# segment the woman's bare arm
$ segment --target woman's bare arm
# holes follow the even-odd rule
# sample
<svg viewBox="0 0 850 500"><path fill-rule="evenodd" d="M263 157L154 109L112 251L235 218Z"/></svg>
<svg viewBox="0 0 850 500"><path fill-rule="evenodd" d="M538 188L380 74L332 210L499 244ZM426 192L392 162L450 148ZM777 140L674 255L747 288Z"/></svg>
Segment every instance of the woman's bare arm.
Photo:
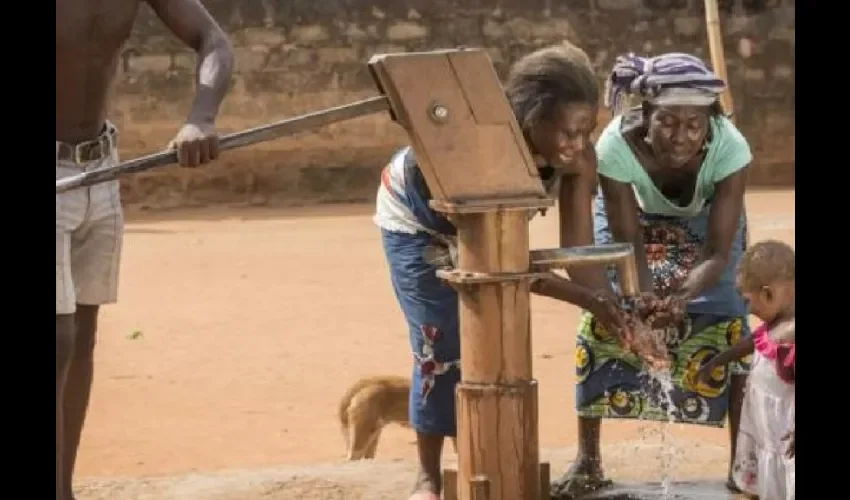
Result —
<svg viewBox="0 0 850 500"><path fill-rule="evenodd" d="M559 214L560 244L562 248L594 245L592 204L597 187L597 166L595 150L591 147L586 149L570 171L562 177L559 195ZM605 265L597 266L582 266L568 271L571 280L592 290L603 291L610 291L610 287L605 274Z"/></svg>
<svg viewBox="0 0 850 500"><path fill-rule="evenodd" d="M599 176L599 184L604 198L608 222L614 242L633 243L635 251L635 257L639 276L640 292L649 293L653 292L653 281L650 273L645 251L641 226L638 217L638 207L634 192L629 184L616 181L604 176Z"/></svg>
<svg viewBox="0 0 850 500"><path fill-rule="evenodd" d="M746 167L725 178L716 185L714 199L712 203L709 215L707 237L702 251L700 260L688 275L675 295L685 301L690 301L717 283L728 263L731 249L736 235L741 214L743 209L744 195L746 184Z"/></svg>
<svg viewBox="0 0 850 500"><path fill-rule="evenodd" d="M591 289L587 287L552 273L550 273L547 277L539 279L532 284L532 292L538 295L547 297L572 304L585 310L593 311L594 305L594 295Z"/></svg>

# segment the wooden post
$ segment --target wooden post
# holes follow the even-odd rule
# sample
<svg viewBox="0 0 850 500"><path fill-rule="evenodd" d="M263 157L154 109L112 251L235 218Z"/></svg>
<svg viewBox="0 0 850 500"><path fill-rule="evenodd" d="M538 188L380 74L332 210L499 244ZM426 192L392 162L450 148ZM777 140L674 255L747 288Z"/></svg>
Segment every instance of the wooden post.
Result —
<svg viewBox="0 0 850 500"><path fill-rule="evenodd" d="M540 499L537 415L537 384L532 378L531 338L529 315L530 280L538 275L529 272L529 213L554 204L546 195L535 166L486 51L460 50L425 53L375 56L369 64L381 89L389 99L394 117L408 132L421 171L434 197L432 207L446 214L458 229L458 270L440 274L459 289L462 380L457 390L458 452L457 495L460 500L536 500Z"/></svg>
<svg viewBox="0 0 850 500"><path fill-rule="evenodd" d="M608 254L612 263L623 260L622 249L608 250L595 248L563 255L546 251L543 269L533 269L529 248L529 214L555 204L545 193L539 174L486 51L475 49L374 56L368 65L379 87L390 102L392 118L407 130L419 167L433 197L431 207L447 216L457 228L458 262L455 270L438 271L438 275L458 289L461 357L461 381L456 391L458 431L458 471L445 471L444 500L541 500L549 485L542 485L539 459L537 382L533 379L529 298L531 281L565 262L598 261Z"/></svg>
<svg viewBox="0 0 850 500"><path fill-rule="evenodd" d="M490 500L490 482L488 478L484 476L475 476L470 481L470 496L472 500Z"/></svg>
<svg viewBox="0 0 850 500"><path fill-rule="evenodd" d="M482 471L487 471L492 499L539 499L539 466L537 424L537 384L532 378L531 335L529 324L529 280L517 280L480 284L460 295L461 347L461 368L463 379L457 391L457 408L459 429L466 430L458 435L460 478L471 477ZM458 237L459 269L477 273L527 273L529 268L528 210L500 211L465 216L462 220ZM498 452L493 451L489 443L499 443ZM500 476L489 471L500 471Z"/></svg>
<svg viewBox="0 0 850 500"><path fill-rule="evenodd" d="M453 469L445 468L442 474L442 496L443 500L457 500L458 495L457 472Z"/></svg>
<svg viewBox="0 0 850 500"><path fill-rule="evenodd" d="M540 500L550 500L550 491L549 487L551 478L551 474L550 465L548 462L541 462L540 467L540 481L541 487L540 496Z"/></svg>

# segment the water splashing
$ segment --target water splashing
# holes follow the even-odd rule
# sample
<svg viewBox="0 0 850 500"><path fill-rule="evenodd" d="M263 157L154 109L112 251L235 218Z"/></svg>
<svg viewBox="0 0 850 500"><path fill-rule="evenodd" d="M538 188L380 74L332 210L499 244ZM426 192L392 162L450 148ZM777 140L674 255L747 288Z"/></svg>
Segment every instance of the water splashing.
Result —
<svg viewBox="0 0 850 500"><path fill-rule="evenodd" d="M647 393L648 402L666 414L667 422L660 425L657 434L660 439L660 455L662 498L667 499L674 498L671 492L672 474L672 469L675 462L677 448L673 440L671 424L676 422L678 411L673 399L674 389L666 332L654 330L647 324L633 317L631 324L635 341L631 349L643 359L645 368L640 377L646 381L645 389ZM644 432L644 438L648 438L657 432Z"/></svg>

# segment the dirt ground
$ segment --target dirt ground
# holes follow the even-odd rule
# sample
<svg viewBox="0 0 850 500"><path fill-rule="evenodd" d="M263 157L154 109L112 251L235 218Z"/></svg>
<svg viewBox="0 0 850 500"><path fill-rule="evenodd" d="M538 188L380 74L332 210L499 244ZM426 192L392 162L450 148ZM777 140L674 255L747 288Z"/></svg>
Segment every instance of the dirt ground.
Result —
<svg viewBox="0 0 850 500"><path fill-rule="evenodd" d="M389 283L376 227L371 222L371 205L303 209L233 208L159 214L128 214L119 304L104 308L97 353L95 387L78 464L79 500L172 499L224 500L283 499L321 500L402 498L412 478L414 450L411 432L391 427L384 433L375 463L342 464L343 443L335 416L338 397L359 377L372 374L407 374L410 368L407 334ZM544 457L552 461L555 476L574 454L576 425L573 410L573 345L578 309L537 296L532 301L535 374L540 383L540 436ZM607 474L622 479L661 480L661 427L641 422L611 422L603 427ZM727 458L727 430L668 425L676 453L675 478L723 478ZM777 238L794 243L795 209L794 191L754 191L746 198L754 239ZM557 246L556 218L550 215L532 222L532 248Z"/></svg>

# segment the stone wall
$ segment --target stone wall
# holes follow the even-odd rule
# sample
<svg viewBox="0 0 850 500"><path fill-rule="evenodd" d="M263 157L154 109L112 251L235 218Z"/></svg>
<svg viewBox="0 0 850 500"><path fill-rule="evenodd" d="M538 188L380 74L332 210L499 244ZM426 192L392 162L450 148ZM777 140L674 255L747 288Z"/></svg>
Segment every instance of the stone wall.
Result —
<svg viewBox="0 0 850 500"><path fill-rule="evenodd" d="M567 39L587 49L601 78L619 52L691 51L709 61L702 0L205 0L205 5L231 36L237 59L231 90L220 113L219 130L229 132L375 95L375 91L364 62L374 53L449 48L461 45L487 48L501 76L515 59L536 48ZM376 115L229 153L207 169L187 170L169 167L126 179L123 188L126 203L155 207L217 202L265 203L270 201L296 203L372 199L379 170L393 149L406 141L403 132L386 117ZM794 92L795 0L720 0L721 20L737 121L751 142L757 162L750 179L753 184L794 185ZM157 150L167 142L186 116L193 91L195 56L171 35L144 5L120 66L113 118L122 128L121 156L127 159Z"/></svg>

